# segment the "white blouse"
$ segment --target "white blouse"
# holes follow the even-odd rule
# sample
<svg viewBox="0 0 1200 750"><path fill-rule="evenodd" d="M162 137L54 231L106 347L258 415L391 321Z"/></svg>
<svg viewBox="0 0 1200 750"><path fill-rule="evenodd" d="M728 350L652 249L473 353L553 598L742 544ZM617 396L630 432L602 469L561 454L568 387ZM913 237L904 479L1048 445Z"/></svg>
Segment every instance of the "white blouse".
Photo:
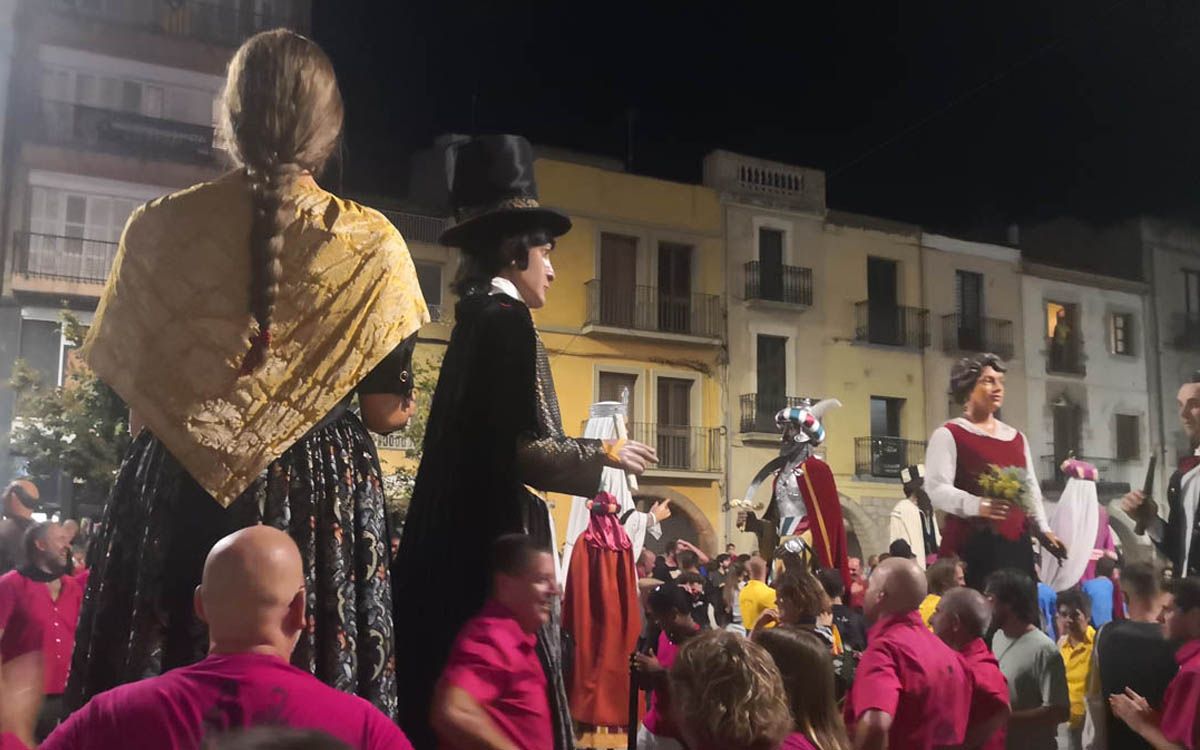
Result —
<svg viewBox="0 0 1200 750"><path fill-rule="evenodd" d="M943 426L933 432L927 446L925 462L926 473L925 488L934 507L947 513L966 518L977 516L982 498L971 494L954 486L957 463L957 446L953 435L947 427ZM1023 436L1025 457L1033 515L1037 527L1044 532L1050 531L1039 483L1036 477L1028 439ZM1008 425L998 421L995 435L988 434L964 418L960 417L951 421L956 425L977 435L1005 442L1015 439L1019 431Z"/></svg>

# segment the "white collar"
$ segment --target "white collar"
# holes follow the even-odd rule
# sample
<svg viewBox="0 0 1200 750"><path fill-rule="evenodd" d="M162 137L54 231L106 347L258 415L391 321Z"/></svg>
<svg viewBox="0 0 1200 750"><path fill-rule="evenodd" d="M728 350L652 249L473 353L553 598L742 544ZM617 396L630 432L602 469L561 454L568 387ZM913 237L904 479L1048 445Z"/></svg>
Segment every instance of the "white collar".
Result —
<svg viewBox="0 0 1200 750"><path fill-rule="evenodd" d="M504 294L511 297L516 300L525 303L516 287L511 281L505 278L496 276L492 278L491 283L490 295Z"/></svg>
<svg viewBox="0 0 1200 750"><path fill-rule="evenodd" d="M1007 442L1013 440L1017 433L1017 430L1011 426L997 420L997 428L994 434L990 434L984 431L968 420L964 417L958 417L950 421L955 424L975 434Z"/></svg>

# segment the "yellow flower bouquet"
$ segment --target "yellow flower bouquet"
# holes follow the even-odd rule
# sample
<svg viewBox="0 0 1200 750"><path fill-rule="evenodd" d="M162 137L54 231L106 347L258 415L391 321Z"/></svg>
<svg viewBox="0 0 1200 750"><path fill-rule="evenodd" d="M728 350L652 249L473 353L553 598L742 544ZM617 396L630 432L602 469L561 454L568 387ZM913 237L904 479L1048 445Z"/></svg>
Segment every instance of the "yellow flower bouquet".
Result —
<svg viewBox="0 0 1200 750"><path fill-rule="evenodd" d="M1025 469L1018 467L1002 467L992 464L978 479L978 485L984 497L1005 502L1013 506L1004 521L993 521L996 531L1006 538L1013 540L1019 539L1024 529L1027 517L1033 513L1032 502L1029 490L1029 474Z"/></svg>

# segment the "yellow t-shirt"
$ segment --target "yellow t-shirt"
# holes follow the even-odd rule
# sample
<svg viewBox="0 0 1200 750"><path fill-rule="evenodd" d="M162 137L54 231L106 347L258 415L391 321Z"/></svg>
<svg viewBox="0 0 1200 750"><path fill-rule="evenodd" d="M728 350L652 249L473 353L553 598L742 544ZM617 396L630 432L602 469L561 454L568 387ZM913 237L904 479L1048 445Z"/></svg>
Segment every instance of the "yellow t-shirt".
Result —
<svg viewBox="0 0 1200 750"><path fill-rule="evenodd" d="M942 596L934 594L928 594L919 607L920 614L925 625L931 629L930 621Z"/></svg>
<svg viewBox="0 0 1200 750"><path fill-rule="evenodd" d="M1060 651L1064 662L1070 700L1070 727L1076 729L1082 727L1085 714L1085 699L1094 642L1095 630L1090 625L1087 629L1084 642L1076 643L1064 636L1060 641Z"/></svg>
<svg viewBox="0 0 1200 750"><path fill-rule="evenodd" d="M752 580L746 584L739 596L739 603L743 620L743 625L747 631L751 631L764 610L776 608L776 592L762 581Z"/></svg>

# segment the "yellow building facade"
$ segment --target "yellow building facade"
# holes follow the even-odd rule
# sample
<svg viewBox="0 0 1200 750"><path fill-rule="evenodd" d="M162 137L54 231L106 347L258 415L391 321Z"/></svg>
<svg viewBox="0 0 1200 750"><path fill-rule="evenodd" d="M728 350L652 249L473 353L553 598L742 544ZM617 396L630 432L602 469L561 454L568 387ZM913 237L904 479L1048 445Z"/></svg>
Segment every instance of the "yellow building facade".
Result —
<svg viewBox="0 0 1200 750"><path fill-rule="evenodd" d="M552 258L556 274L547 305L534 316L548 353L567 434L580 435L592 403L630 395L630 436L657 448L660 463L641 478L636 500L644 510L661 497L672 500L673 517L665 522L663 538L648 545L657 550L670 538L687 538L710 553L717 553L722 538L721 525L726 459L723 384L724 302L724 255L720 204L712 189L627 174L615 163L567 155L538 159L535 168L542 203L564 210L573 220L573 230L560 239ZM572 498L551 494L560 540L564 534Z"/></svg>
<svg viewBox="0 0 1200 750"><path fill-rule="evenodd" d="M620 398L627 389L630 403L630 437L656 447L661 461L641 478L637 502L645 509L662 497L673 500L673 517L665 522L663 537L648 546L659 550L669 538L686 538L714 555L719 544L726 458L721 369L725 325L723 303L723 247L718 200L710 189L625 174L618 164L594 158L569 156L539 159L535 167L542 203L564 210L573 220L573 230L560 239L552 258L556 276L545 308L534 312L535 322L547 349L566 433L580 436L592 403ZM436 244L442 220L393 210L387 213L406 238L435 320L420 331L416 368L434 382L453 325L453 296L449 288L458 264L457 251ZM400 467L413 468L411 436L401 433L377 440L385 471ZM565 535L571 497L549 495L560 541Z"/></svg>

